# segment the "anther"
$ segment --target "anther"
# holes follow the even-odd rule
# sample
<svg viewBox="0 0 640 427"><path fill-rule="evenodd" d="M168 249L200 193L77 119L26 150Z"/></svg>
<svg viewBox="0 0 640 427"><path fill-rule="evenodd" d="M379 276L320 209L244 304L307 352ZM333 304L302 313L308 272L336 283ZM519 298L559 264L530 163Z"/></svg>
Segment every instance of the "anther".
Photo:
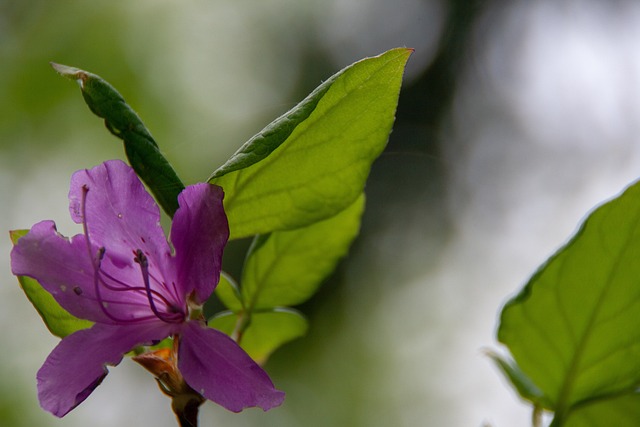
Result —
<svg viewBox="0 0 640 427"><path fill-rule="evenodd" d="M148 269L148 260L146 256L144 254L141 249L138 249L134 251L134 262L140 264L142 269Z"/></svg>

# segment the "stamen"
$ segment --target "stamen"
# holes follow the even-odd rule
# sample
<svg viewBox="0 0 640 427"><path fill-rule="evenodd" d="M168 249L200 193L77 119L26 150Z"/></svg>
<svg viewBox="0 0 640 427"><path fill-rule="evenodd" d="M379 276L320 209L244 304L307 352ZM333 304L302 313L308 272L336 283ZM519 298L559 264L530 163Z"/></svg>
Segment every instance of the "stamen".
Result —
<svg viewBox="0 0 640 427"><path fill-rule="evenodd" d="M112 276L106 272L102 271L101 273L103 277L116 284L120 286L114 286L107 283L106 281L102 280L103 286L109 290L116 292L127 291L131 291L145 296L147 295L147 291L146 287L135 286L131 286ZM152 289L151 292L155 298L156 302L160 302L170 306L171 304L168 299L164 297L161 293ZM150 278L155 280L153 275L149 274Z"/></svg>
<svg viewBox="0 0 640 427"><path fill-rule="evenodd" d="M170 288L166 283L166 282L159 280L150 270L149 274L150 280L154 282L159 286L166 290L176 301L181 299L174 282ZM172 305L162 296L163 301L167 304L168 307Z"/></svg>
<svg viewBox="0 0 640 427"><path fill-rule="evenodd" d="M128 323L132 321L131 319L121 319L114 316L108 312L107 308L107 304L102 297L100 290L100 269L101 263L105 253L105 248L101 247L98 252L97 262L94 263L94 287L97 300L99 306L104 314L109 318L115 322L124 323Z"/></svg>
<svg viewBox="0 0 640 427"><path fill-rule="evenodd" d="M82 189L81 214L82 218L83 231L86 238L87 248L89 255L95 268L95 263L93 262L93 258L91 254L91 246L88 231L86 220L86 200L87 194L89 190L87 186L83 184Z"/></svg>
<svg viewBox="0 0 640 427"><path fill-rule="evenodd" d="M155 305L152 294L153 291L151 290L149 278L149 266L147 257L144 254L141 249L136 249L135 254L134 261L140 265L144 283L150 307L153 312L159 319L169 323L176 322L176 316L169 317L162 313L158 311ZM172 305L166 304L170 307Z"/></svg>

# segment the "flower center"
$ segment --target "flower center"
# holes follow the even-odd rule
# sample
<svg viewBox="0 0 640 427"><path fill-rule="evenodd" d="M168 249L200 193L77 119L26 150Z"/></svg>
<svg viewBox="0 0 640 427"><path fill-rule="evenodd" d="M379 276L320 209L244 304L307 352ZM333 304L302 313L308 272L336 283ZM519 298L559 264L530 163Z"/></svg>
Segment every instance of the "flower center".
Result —
<svg viewBox="0 0 640 427"><path fill-rule="evenodd" d="M168 302L165 298L160 295L161 298L166 304L169 309L169 314L165 314L157 310L154 300L154 295L150 285L148 265L148 260L140 248L133 252L135 253L134 262L139 263L142 273L144 286L149 305L152 311L159 319L170 323L176 321L176 314L181 314L179 310ZM180 322L183 316L181 316Z"/></svg>
<svg viewBox="0 0 640 427"><path fill-rule="evenodd" d="M117 279L102 269L102 262L106 253L106 247L100 247L94 257L87 225L86 210L86 199L89 189L85 184L82 188L82 223L86 241L88 253L92 263L94 275L94 284L95 300L106 317L117 323L135 323L156 318L168 323L182 323L185 319L185 313L160 292L151 287L151 278L162 287L164 285L151 275L149 269L149 260L142 250L138 248L133 250L133 261L139 265L141 270L143 286L134 286ZM122 317L122 310L118 316L109 309L110 304L123 306L128 304L133 309L141 303L141 296L145 297L147 308L151 310L151 314L136 316L132 309L130 316ZM87 298L80 288L73 288L76 295ZM132 295L129 299L124 294Z"/></svg>

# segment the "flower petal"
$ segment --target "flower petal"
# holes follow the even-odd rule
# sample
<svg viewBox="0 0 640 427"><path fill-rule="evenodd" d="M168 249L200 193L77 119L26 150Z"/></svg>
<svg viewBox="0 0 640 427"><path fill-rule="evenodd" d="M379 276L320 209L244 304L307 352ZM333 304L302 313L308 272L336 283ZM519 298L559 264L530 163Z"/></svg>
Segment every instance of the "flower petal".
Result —
<svg viewBox="0 0 640 427"><path fill-rule="evenodd" d="M78 331L64 338L50 354L37 374L38 394L41 406L46 410L61 418L87 398L109 372L105 365L118 365L125 353L138 345L164 338L170 333L163 324L156 323L122 327L100 324L96 324L92 328Z"/></svg>
<svg viewBox="0 0 640 427"><path fill-rule="evenodd" d="M57 233L55 225L52 221L44 221L33 226L29 233L19 239L11 253L12 274L27 276L36 280L50 293L63 308L76 317L97 322L117 324L119 319L128 322L135 320L155 318L149 306L148 298L144 292L136 291L123 292L108 289L105 284L113 282L107 275L114 276L124 283L142 286L141 272L138 265L125 268L114 266L109 258L105 259L100 268L100 298L96 294L95 271L85 237L81 234L68 239ZM158 302L158 306L164 309L164 305Z"/></svg>
<svg viewBox="0 0 640 427"><path fill-rule="evenodd" d="M150 258L150 271L157 267L162 272L165 261L170 255L170 249L161 226L159 209L153 198L149 194L131 167L119 160L110 160L88 170L81 170L73 173L69 195L71 217L77 223L86 223L90 239L94 245L106 248L106 256L116 263L120 256L121 266L129 265L133 262L132 250L141 249ZM165 276L160 272L159 277Z"/></svg>
<svg viewBox="0 0 640 427"><path fill-rule="evenodd" d="M229 235L228 222L224 211L222 202L224 194L220 187L206 183L201 183L184 188L178 197L179 207L174 216L171 231L171 241L175 250L176 274L182 295L189 295L194 289L199 303L203 303L208 299L218 282L221 268L223 250Z"/></svg>
<svg viewBox="0 0 640 427"><path fill-rule="evenodd" d="M179 348L178 367L186 381L192 388L207 398L234 412L239 412L244 408L257 406L266 411L281 404L284 399L285 393L276 389L265 371L259 366L238 346L236 342L220 331L205 326L197 322L192 321L187 323L183 329Z"/></svg>
<svg viewBox="0 0 640 427"><path fill-rule="evenodd" d="M94 295L93 274L93 267L89 256L84 236L78 235L69 240L57 233L55 223L51 221L43 221L33 226L25 236L21 237L11 251L11 266L13 274L31 277L37 281L51 294L62 307L77 317L94 321L108 321L98 304L87 303L87 299Z"/></svg>

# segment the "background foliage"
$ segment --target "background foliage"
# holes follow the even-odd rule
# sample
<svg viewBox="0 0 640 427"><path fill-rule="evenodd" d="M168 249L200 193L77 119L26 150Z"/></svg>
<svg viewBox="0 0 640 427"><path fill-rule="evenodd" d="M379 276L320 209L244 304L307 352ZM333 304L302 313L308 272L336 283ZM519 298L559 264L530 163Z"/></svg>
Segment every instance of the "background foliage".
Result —
<svg viewBox="0 0 640 427"><path fill-rule="evenodd" d="M276 351L266 368L289 397L284 407L266 414L251 410L236 417L208 404L202 417L215 425L327 426L448 425L520 425L530 416L479 349L494 345L497 311L544 259L569 237L586 212L636 179L640 171L638 85L633 76L640 67L637 46L640 10L634 2L524 2L419 0L239 1L134 2L0 1L0 229L26 228L42 218L56 219L65 235L78 231L67 221L68 172L123 155L118 141L107 133L66 82L50 70L48 61L71 64L97 72L116 85L143 119L186 183L201 180L259 129L292 106L335 71L356 60L401 45L415 47L390 145L376 164L367 187L367 205L362 234L336 274L311 301L297 308L311 317L308 335ZM34 375L54 343L8 272L9 239L0 239L0 258L5 260L0 289L3 352L0 370L0 419L3 425L174 425L166 402L136 365L117 368L93 397L61 422L41 412L36 405ZM238 241L226 252L226 269L236 274L249 241Z"/></svg>

